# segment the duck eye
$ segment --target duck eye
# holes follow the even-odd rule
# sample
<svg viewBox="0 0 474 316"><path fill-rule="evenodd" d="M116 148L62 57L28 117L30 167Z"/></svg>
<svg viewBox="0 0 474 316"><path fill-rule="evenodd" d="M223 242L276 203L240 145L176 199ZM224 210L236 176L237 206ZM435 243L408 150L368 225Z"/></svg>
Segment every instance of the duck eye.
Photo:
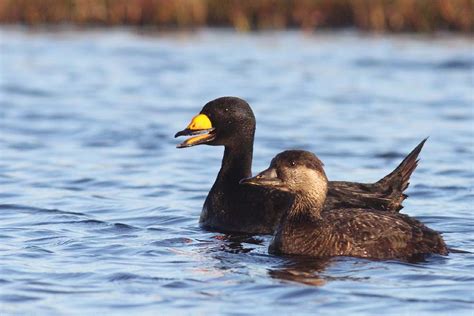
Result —
<svg viewBox="0 0 474 316"><path fill-rule="evenodd" d="M291 161L290 164L292 167L296 166L296 165L295 161Z"/></svg>

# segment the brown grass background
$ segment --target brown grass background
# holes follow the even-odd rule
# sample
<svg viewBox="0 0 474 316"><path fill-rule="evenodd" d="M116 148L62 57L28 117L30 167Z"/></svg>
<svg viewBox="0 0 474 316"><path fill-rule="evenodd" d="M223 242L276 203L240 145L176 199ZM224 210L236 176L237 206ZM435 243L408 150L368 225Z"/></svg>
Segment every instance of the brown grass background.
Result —
<svg viewBox="0 0 474 316"><path fill-rule="evenodd" d="M0 23L11 24L42 25L47 24L100 25L109 26L120 25L151 26L163 28L192 28L205 26L232 27L240 31L268 29L300 28L309 31L320 29L350 27L379 32L432 32L442 30L456 31L469 33L473 31L474 0L259 0L94 0L0 0Z"/></svg>

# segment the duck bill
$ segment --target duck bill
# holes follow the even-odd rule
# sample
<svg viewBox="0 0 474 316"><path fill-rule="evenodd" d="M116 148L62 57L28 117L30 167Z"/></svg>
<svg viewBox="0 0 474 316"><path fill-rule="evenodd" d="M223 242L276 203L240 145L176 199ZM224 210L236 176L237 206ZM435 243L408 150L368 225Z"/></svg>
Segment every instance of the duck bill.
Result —
<svg viewBox="0 0 474 316"><path fill-rule="evenodd" d="M250 185L259 186L271 189L276 189L282 191L288 191L288 189L281 179L279 178L275 169L273 168L268 168L260 173L254 177L247 178L240 181L240 184L246 185Z"/></svg>
<svg viewBox="0 0 474 316"><path fill-rule="evenodd" d="M175 138L182 136L192 136L176 146L178 148L183 148L190 147L202 144L208 143L214 140L216 136L215 133L215 129L212 124L209 118L204 114L200 114L192 118L191 122L184 130L180 131L175 134Z"/></svg>

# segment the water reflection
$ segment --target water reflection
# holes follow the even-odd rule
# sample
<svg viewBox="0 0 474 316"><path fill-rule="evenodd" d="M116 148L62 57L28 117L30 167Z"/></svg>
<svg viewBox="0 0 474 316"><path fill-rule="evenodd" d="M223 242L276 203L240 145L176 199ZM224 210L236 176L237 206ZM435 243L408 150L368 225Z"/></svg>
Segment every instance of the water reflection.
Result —
<svg viewBox="0 0 474 316"><path fill-rule="evenodd" d="M314 258L299 256L295 256L293 257L286 257L284 263L268 271L269 276L273 278L285 281L291 281L313 286L324 286L328 281L327 277L323 273L331 264L335 260L330 258Z"/></svg>

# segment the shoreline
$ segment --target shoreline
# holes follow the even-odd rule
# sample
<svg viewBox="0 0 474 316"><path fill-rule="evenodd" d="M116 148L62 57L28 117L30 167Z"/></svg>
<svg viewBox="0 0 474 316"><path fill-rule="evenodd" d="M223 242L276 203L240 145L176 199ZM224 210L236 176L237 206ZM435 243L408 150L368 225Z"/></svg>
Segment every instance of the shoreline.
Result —
<svg viewBox="0 0 474 316"><path fill-rule="evenodd" d="M246 32L242 32L231 27L224 27L206 26L190 28L152 27L143 27L131 25L114 25L110 26L98 25L80 25L65 23L63 24L40 24L36 25L14 24L0 24L0 31L7 32L55 33L76 33L99 32L109 31L112 32L128 32L132 34L147 36L155 36L172 34L193 35L211 33L220 33L257 35L269 35L283 33L297 33L303 36L334 35L351 36L356 35L362 37L389 37L429 39L447 39L456 38L463 39L474 42L474 37L467 33L442 30L428 33L420 32L379 32L367 30L361 30L353 27L345 28L331 28L319 29L312 31L307 31L296 28L276 29L262 29Z"/></svg>

